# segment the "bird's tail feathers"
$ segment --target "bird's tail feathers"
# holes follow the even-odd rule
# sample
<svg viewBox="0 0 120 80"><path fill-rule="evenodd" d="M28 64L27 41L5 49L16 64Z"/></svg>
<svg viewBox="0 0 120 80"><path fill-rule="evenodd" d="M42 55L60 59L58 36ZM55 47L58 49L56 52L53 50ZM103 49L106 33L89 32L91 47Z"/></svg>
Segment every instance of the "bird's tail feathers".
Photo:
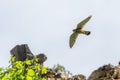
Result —
<svg viewBox="0 0 120 80"><path fill-rule="evenodd" d="M89 31L84 31L84 33L82 34L89 35L90 35L91 32Z"/></svg>

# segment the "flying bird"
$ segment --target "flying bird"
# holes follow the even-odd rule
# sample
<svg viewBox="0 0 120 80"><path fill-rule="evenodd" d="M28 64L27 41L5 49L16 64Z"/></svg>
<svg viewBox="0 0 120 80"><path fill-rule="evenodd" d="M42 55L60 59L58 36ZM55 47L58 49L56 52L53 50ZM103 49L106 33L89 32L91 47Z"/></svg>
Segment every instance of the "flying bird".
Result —
<svg viewBox="0 0 120 80"><path fill-rule="evenodd" d="M73 32L70 36L69 44L70 48L72 48L79 34L91 35L89 34L92 32L84 30L83 28L86 23L90 20L92 16L88 16L87 18L82 21L78 24L76 29L73 29Z"/></svg>

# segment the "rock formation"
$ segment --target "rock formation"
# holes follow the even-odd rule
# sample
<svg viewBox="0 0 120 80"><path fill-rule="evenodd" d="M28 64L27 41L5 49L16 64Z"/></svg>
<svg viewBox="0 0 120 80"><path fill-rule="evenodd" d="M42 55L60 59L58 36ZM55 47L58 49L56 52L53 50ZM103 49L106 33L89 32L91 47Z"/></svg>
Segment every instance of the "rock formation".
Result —
<svg viewBox="0 0 120 80"><path fill-rule="evenodd" d="M35 56L40 60L38 61L40 64L44 64L42 63L44 62L47 60L47 56L45 54L41 53L37 55L35 55L31 52L27 44L23 44L21 45L17 45L10 51L11 55L15 56L15 61L25 61L27 59L31 59L29 60L33 59L34 56Z"/></svg>
<svg viewBox="0 0 120 80"><path fill-rule="evenodd" d="M116 66L110 64L104 65L96 70L94 70L88 78L89 79L85 79L87 78L82 74L74 75L70 77L67 76L69 75L63 72L58 71L52 68L48 68L48 71L46 75L42 75L47 78L47 80L120 80L120 61L119 64ZM43 65L43 63L47 60L47 56L43 53L36 55L33 54L30 50L27 44L23 44L21 45L17 45L10 51L11 55L15 56L15 61L25 61L27 59L31 59L29 60L33 59L33 58L35 55L38 59L38 63L42 65Z"/></svg>
<svg viewBox="0 0 120 80"><path fill-rule="evenodd" d="M120 65L116 66L114 66L110 64L106 65L105 65L92 72L93 73L89 76L88 80L120 80Z"/></svg>

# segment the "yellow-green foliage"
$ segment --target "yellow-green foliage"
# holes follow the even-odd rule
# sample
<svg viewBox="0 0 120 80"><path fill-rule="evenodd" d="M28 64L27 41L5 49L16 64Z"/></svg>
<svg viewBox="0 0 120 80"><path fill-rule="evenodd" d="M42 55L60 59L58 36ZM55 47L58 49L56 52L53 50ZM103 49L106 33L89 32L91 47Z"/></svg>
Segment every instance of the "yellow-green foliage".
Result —
<svg viewBox="0 0 120 80"><path fill-rule="evenodd" d="M16 58L12 56L10 60L10 65L6 68L5 69L1 68L0 69L0 80L46 80L46 78L41 76L47 73L47 68L46 67L42 67L42 69L40 64L38 64L38 58L35 57L31 60L26 59L25 61L14 61L15 59Z"/></svg>

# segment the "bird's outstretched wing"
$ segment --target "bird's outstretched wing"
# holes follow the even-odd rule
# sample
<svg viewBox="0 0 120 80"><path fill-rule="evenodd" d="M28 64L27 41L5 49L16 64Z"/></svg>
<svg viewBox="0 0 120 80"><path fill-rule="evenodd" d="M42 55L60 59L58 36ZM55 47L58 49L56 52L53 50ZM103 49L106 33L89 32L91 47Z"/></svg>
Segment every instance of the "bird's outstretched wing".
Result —
<svg viewBox="0 0 120 80"><path fill-rule="evenodd" d="M71 34L70 37L69 44L70 48L72 48L75 42L78 35L78 34L79 33L75 32Z"/></svg>
<svg viewBox="0 0 120 80"><path fill-rule="evenodd" d="M82 29L86 23L90 20L92 16L91 15L89 16L78 24L77 27L78 28Z"/></svg>

